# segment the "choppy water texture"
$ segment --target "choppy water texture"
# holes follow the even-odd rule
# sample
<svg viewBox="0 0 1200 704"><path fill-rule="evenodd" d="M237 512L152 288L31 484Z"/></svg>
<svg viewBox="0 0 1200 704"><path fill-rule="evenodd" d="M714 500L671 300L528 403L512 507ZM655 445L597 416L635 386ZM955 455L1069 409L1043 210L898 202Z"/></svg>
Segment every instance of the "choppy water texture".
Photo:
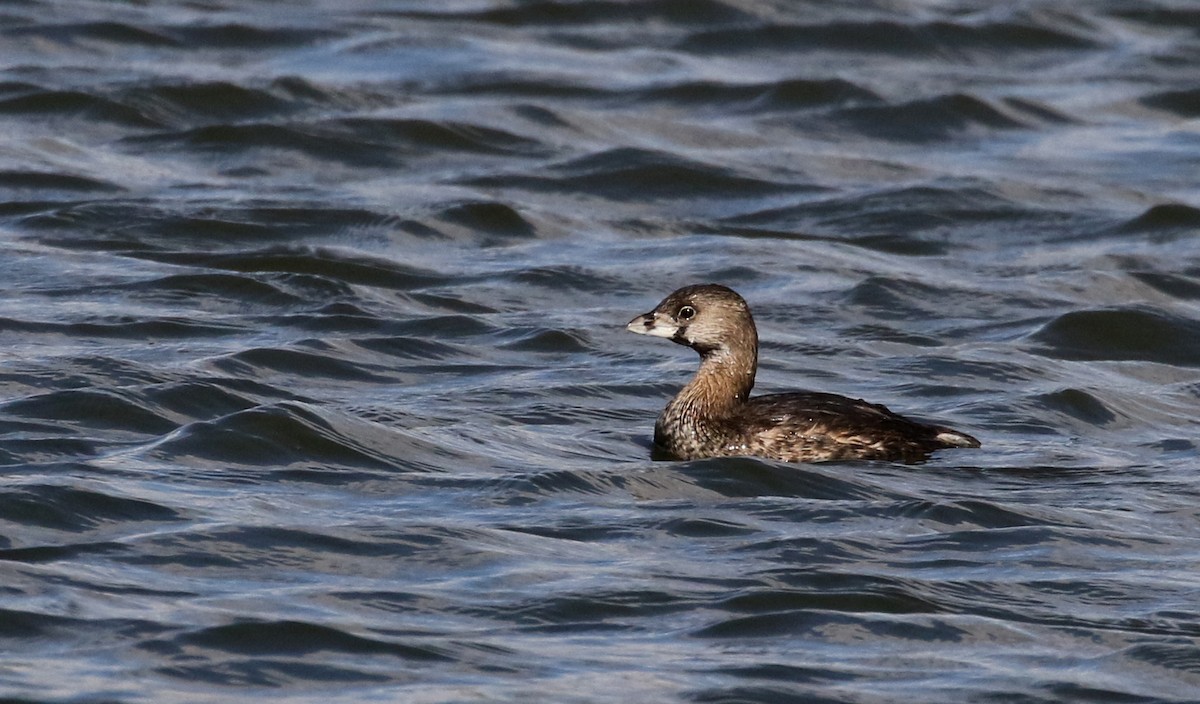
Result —
<svg viewBox="0 0 1200 704"><path fill-rule="evenodd" d="M27 0L0 7L0 696L18 702L471 702L1179 702L1200 700L1200 477L1196 439L1200 404L1200 9L1187 2L812 2L729 0L522 2L107 3ZM624 333L621 326L679 284L726 282L751 300L765 344L758 391L812 388L863 397L979 435L984 449L941 453L922 466L858 463L793 466L750 459L655 463L648 455L653 417L696 364L690 350Z"/></svg>

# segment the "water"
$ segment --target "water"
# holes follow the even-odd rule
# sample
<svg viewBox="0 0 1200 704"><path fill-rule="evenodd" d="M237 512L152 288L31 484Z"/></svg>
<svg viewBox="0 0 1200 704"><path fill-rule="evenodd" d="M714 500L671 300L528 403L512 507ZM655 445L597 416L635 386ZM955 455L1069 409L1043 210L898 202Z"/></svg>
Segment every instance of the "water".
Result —
<svg viewBox="0 0 1200 704"><path fill-rule="evenodd" d="M1199 13L1189 2L773 2L678 0L568 2L204 3L23 2L0 10L0 463L0 693L18 702L475 702L1180 702L1200 700L1200 493L1196 438L1200 382ZM943 452L921 466L857 463L799 466L741 458L679 463L650 460L653 417L696 365L691 351L621 330L675 286L723 281L751 301L764 343L758 392L812 388L868 398L978 435L982 450Z"/></svg>

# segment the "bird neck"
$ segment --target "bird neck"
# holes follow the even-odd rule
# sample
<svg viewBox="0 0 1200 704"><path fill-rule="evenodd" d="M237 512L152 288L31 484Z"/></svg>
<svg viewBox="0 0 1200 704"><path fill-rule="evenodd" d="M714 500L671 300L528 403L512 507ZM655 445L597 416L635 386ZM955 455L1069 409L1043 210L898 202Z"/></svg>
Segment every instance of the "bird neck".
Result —
<svg viewBox="0 0 1200 704"><path fill-rule="evenodd" d="M726 415L738 406L746 402L754 385L757 362L757 344L751 344L707 350L701 353L701 364L695 375L678 395L676 400L703 411L703 416L718 417Z"/></svg>

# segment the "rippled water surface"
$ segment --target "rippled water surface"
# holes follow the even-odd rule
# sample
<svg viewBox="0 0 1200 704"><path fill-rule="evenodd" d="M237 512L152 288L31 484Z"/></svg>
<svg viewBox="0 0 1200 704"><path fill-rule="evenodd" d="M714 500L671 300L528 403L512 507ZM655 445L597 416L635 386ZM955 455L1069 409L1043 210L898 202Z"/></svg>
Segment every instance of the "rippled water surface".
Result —
<svg viewBox="0 0 1200 704"><path fill-rule="evenodd" d="M470 702L1184 702L1200 700L1200 189L1200 8L1172 0L1086 2L669 0L121 3L29 1L0 6L0 696L19 702ZM678 463L650 459L653 417L696 365L690 350L623 332L623 324L681 284L725 282L751 301L764 343L758 391L811 388L864 397L977 434L982 450L945 452L918 466L871 463L791 465L741 458Z"/></svg>

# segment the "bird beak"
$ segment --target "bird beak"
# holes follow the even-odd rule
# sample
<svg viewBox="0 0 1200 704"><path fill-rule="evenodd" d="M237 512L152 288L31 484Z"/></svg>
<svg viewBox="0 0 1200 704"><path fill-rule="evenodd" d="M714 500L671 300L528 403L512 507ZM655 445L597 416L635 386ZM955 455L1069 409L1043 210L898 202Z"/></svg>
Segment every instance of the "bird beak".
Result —
<svg viewBox="0 0 1200 704"><path fill-rule="evenodd" d="M652 312L636 317L627 324L626 329L631 332L638 334L642 334L666 338L673 338L678 330L678 327L665 322L661 320Z"/></svg>

